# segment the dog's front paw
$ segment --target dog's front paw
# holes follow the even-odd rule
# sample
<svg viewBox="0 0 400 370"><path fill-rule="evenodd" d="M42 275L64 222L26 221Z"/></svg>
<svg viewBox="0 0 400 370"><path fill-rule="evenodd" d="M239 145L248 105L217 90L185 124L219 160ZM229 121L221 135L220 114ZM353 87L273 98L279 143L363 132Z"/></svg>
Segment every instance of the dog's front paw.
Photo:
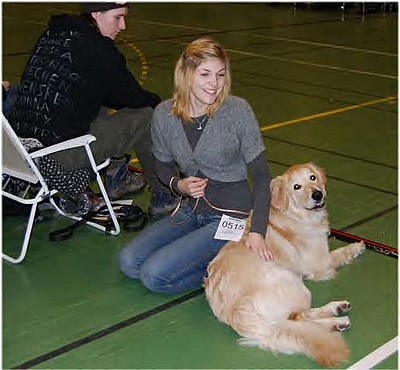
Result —
<svg viewBox="0 0 400 370"><path fill-rule="evenodd" d="M366 248L364 241L360 241L360 242L353 243L349 245L353 250L353 258L356 258L362 254L363 254Z"/></svg>
<svg viewBox="0 0 400 370"><path fill-rule="evenodd" d="M356 242L343 247L339 248L335 250L330 253L331 261L331 268L336 268L343 265L351 263L354 259L361 255L365 250L365 243L362 241Z"/></svg>

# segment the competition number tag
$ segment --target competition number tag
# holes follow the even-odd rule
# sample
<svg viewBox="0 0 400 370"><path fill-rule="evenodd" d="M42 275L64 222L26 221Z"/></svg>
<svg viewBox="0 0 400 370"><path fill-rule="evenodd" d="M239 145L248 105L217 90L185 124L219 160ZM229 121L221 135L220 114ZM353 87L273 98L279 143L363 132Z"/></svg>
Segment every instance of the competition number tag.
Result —
<svg viewBox="0 0 400 370"><path fill-rule="evenodd" d="M224 240L239 241L241 238L245 229L246 223L246 219L241 219L228 216L223 214L214 237L216 239Z"/></svg>

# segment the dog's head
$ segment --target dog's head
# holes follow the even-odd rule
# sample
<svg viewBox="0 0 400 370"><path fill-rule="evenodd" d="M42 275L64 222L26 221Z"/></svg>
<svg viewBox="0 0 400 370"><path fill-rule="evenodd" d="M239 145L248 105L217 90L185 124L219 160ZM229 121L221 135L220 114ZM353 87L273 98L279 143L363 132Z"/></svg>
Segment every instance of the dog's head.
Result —
<svg viewBox="0 0 400 370"><path fill-rule="evenodd" d="M290 209L297 211L305 210L306 211L319 211L325 209L326 187L326 176L324 170L311 163L293 165L289 168L280 176L278 176L271 181L271 206L276 209L282 212L286 211Z"/></svg>

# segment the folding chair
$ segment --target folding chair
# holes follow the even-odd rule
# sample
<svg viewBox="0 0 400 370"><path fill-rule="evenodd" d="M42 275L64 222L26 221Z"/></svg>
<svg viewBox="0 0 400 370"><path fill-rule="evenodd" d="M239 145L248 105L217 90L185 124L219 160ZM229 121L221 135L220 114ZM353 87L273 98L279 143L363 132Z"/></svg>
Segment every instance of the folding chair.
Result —
<svg viewBox="0 0 400 370"><path fill-rule="evenodd" d="M120 227L100 175L99 171L108 165L110 161L109 159L97 166L89 144L96 140L94 136L89 134L69 140L29 153L24 147L16 134L3 114L2 117L2 173L20 180L26 181L31 184L38 184L39 190L35 196L31 199L27 199L24 195L11 193L2 187L2 195L17 202L31 206L28 222L19 256L14 258L2 252L2 257L9 262L16 264L22 262L26 255L35 218L37 208L39 203L48 199L57 212L62 215L78 221L83 218L65 214L52 197L59 192L56 188L50 190L33 159L39 158L53 153L79 147L84 147L90 162L92 169L95 174L98 185L109 212L112 222L112 226L111 230L107 230L112 235L118 235L120 232ZM87 224L99 230L106 231L106 227L93 221L86 221Z"/></svg>

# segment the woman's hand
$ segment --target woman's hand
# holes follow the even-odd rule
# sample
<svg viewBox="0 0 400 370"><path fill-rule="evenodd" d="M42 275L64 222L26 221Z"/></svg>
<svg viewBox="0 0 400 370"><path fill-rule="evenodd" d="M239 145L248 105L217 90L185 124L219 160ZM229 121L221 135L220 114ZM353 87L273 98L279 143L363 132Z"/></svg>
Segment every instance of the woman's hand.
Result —
<svg viewBox="0 0 400 370"><path fill-rule="evenodd" d="M185 178L179 180L177 184L179 191L194 198L199 198L203 196L204 196L204 191L207 185L208 181L208 179L201 178L192 176Z"/></svg>
<svg viewBox="0 0 400 370"><path fill-rule="evenodd" d="M256 253L259 257L263 259L263 260L270 261L274 260L274 258L272 252L268 246L267 246L263 237L259 233L251 232L250 232L247 237L245 241L245 244L247 248Z"/></svg>

